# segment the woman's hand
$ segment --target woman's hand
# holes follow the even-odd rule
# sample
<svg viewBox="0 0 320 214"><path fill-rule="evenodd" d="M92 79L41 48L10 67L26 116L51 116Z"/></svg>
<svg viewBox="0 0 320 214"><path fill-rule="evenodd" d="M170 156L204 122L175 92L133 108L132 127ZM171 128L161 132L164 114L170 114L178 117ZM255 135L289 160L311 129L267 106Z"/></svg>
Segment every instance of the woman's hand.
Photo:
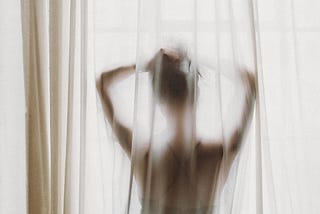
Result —
<svg viewBox="0 0 320 214"><path fill-rule="evenodd" d="M245 85L248 95L248 96L253 97L257 96L256 95L256 91L255 74L247 71L242 71L240 75L241 75L241 79Z"/></svg>
<svg viewBox="0 0 320 214"><path fill-rule="evenodd" d="M148 72L153 72L154 71L155 63L155 57L154 57L147 63L146 70Z"/></svg>

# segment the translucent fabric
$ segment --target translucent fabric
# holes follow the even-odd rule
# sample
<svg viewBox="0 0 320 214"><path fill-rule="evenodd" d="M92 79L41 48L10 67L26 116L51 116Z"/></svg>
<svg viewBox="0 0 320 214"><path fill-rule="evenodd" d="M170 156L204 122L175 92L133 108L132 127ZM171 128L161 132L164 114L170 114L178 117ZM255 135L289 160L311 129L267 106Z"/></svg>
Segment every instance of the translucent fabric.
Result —
<svg viewBox="0 0 320 214"><path fill-rule="evenodd" d="M26 155L26 146L25 114L26 110L25 99L24 77L23 66L23 51L21 29L20 4L16 1L5 2L0 0L0 11L1 15L0 26L0 79L0 165L0 213L26 213L27 202L26 201L26 170L27 168L25 163Z"/></svg>
<svg viewBox="0 0 320 214"><path fill-rule="evenodd" d="M319 97L320 19L319 15L320 3L316 0L160 0L51 0L47 1L25 0L0 1L0 57L0 213L65 214L80 213L84 214L187 213L279 214L286 213L301 214L317 214L320 209L319 201L320 187L319 131L320 126ZM221 167L218 172L212 171L218 167L208 167L201 175L215 186L200 186L194 179L199 168L193 155L181 156L181 150L173 145L172 134L182 127L184 131L182 141L186 154L199 143L208 142L206 146L222 145ZM162 49L171 60L181 60L180 70L187 79L186 96L176 96L176 100L164 95L161 79L161 66L152 67L149 62ZM233 135L241 123L246 103L247 90L243 75L247 71L255 75L256 93L254 105L245 127L245 133L233 158L227 155ZM115 83L108 91L113 105L112 117L107 116L99 84L102 74L120 67L125 70L129 68L131 74ZM118 123L131 130L132 135L120 135L116 133ZM175 109L172 103L180 103L179 99L189 104ZM130 137L130 144L124 146L120 137ZM143 168L139 162L140 157L147 157ZM178 119L182 119L184 126L174 126ZM205 193L211 192L209 202L204 200ZM175 181L167 180L172 175L179 177ZM161 165L161 160L172 160L166 165ZM165 153L169 158L162 158Z"/></svg>
<svg viewBox="0 0 320 214"><path fill-rule="evenodd" d="M136 2L112 2L114 7L108 7L111 2L96 2L95 26L96 74L124 65L136 63L137 67L135 76L132 75L115 87L113 93L119 117L131 127L134 133L133 146L138 146L142 142L147 142L145 146L160 147L169 142L158 142L167 126L166 117L154 97L145 65L160 48L183 48L198 67L201 75L199 79L199 91L196 126L197 134L206 138L227 139L239 120L241 113L241 90L237 90L236 74L242 66L256 74L258 87L255 113L238 157L234 162L225 185L221 185L222 191L213 203L215 213L316 213L317 207L315 201L320 190L317 184L318 173L312 170L318 168L319 161L311 156L310 145L315 152L318 147L314 140L318 138L316 132L319 120L316 111L312 111L315 115L311 117L310 108L314 109L318 102L315 98L317 86L313 83L319 75L313 72L318 67L316 57L318 56L316 35L318 31L319 24L315 10L319 5L311 1L285 1L281 3L266 1L142 1ZM113 160L108 158L113 168L113 181L109 183L113 191L109 198L113 213L124 212L139 213L143 202L134 175L135 164L121 150L115 137Z"/></svg>
<svg viewBox="0 0 320 214"><path fill-rule="evenodd" d="M191 126L195 136L186 137L185 144L191 144L200 139L213 143L222 142L224 150L229 149L227 143L230 139L232 134L240 125L244 107L245 91L239 76L242 71L256 72L256 60L255 35L251 2L245 1L234 2L222 1L140 1L129 8L137 8L138 20L132 19L134 11L128 10L128 16L123 16L116 11L107 10L108 6L107 2L97 2L98 13L95 14L96 32L96 54L97 75L120 66L136 63L136 73L115 85L111 90L114 106L115 116L130 126L133 133L132 149L131 156L126 157L118 143L118 138L114 136L113 154L108 161L113 169L113 181L109 183L113 191L109 198L112 208L112 213L139 213L143 206L143 213L158 213L175 212L161 209L168 193L159 186L166 186L165 181L156 178L158 173L162 155L170 148L170 132L173 132L170 118L156 91L162 89L152 89L152 85L147 65L150 59L162 48L166 50L179 50L189 58L193 67L197 72L190 70L191 75L199 75L195 96L195 115L185 119L187 126ZM237 176L244 175L244 169L238 171L239 157L230 163L222 163L216 188L212 190L212 200L209 204L203 205L200 199L192 205L201 209L195 209L190 213L201 213L202 206L213 207L211 212L220 213L226 213L231 212L234 199ZM258 128L249 122L248 132L242 143L247 152L254 148L253 140ZM139 161L146 147L148 151L148 159L145 174L146 178L142 184L138 179L141 175ZM246 156L242 159L242 164L249 168L254 166L255 158ZM160 206L156 211L144 207L153 204ZM161 196L153 196L152 193L158 187ZM111 20L107 21L103 20L107 11ZM123 9L123 2L118 2L119 10ZM108 133L112 133L112 122L106 124L111 128ZM180 205L170 204L174 209ZM192 166L192 170L197 170L196 166ZM137 23L137 32L134 28ZM154 197L158 200L152 201ZM135 55L136 59L131 58Z"/></svg>

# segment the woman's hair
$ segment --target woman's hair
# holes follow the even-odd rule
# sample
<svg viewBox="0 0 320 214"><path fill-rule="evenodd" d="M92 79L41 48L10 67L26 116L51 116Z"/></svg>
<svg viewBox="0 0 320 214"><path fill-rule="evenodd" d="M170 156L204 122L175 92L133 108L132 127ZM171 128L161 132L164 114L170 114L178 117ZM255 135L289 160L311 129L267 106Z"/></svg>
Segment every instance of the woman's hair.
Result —
<svg viewBox="0 0 320 214"><path fill-rule="evenodd" d="M152 87L155 94L159 99L161 103L162 102L179 105L184 104L188 101L194 102L194 93L196 89L195 84L197 84L198 74L192 71L191 65L191 61L186 55L179 51L172 51L161 49L149 63L148 68L151 72L152 82Z"/></svg>

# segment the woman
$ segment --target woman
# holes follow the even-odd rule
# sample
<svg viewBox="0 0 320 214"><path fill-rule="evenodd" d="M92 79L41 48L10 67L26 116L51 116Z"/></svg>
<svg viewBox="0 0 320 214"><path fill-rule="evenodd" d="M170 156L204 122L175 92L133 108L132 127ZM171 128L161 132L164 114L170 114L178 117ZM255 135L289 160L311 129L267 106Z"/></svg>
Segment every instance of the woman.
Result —
<svg viewBox="0 0 320 214"><path fill-rule="evenodd" d="M196 136L194 125L198 77L197 70L186 55L177 50L160 49L147 65L146 69L150 74L154 96L165 115L168 123L168 138L156 145L161 145L157 150L156 155L150 146L148 147L135 148L135 152L131 156L132 142L132 131L118 120L114 110L114 106L111 100L109 92L109 87L135 72L135 65L119 68L103 73L97 83L98 90L100 95L106 117L111 125L116 136L121 146L134 163L134 174L139 190L142 207L142 213L155 214L162 213L166 214L189 213L213 213L213 201L219 196L221 188L226 180L233 161L237 154L252 112L255 96L255 84L254 75L246 71L241 71L240 76L246 91L244 108L242 112L240 124L234 131L227 143L220 140L205 141Z"/></svg>

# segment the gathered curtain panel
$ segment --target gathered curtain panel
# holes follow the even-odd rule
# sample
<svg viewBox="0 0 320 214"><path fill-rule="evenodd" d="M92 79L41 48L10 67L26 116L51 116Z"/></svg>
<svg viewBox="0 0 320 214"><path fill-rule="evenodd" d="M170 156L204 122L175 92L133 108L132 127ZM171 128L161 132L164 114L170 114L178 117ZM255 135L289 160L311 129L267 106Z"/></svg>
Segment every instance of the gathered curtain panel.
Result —
<svg viewBox="0 0 320 214"><path fill-rule="evenodd" d="M0 0L0 57L0 213L60 214L87 213L140 213L142 200L139 194L139 184L134 177L136 148L148 146L157 149L163 145L158 138L168 124L163 112L154 101L145 66L148 61L160 48L178 45L185 49L199 68L199 88L196 129L198 134L208 138L228 139L240 120L241 102L244 96L241 86L237 85L238 68L245 68L256 75L256 100L252 119L245 138L214 203L212 213L254 214L301 213L315 214L319 213L320 177L319 139L320 117L319 105L320 31L320 2L313 0L228 0L162 0L91 0L56 0L40 1L32 0L10 1ZM96 86L96 81L103 72L120 66L136 64L134 74L112 89L112 98L117 106L115 113L131 128L133 135L131 159L121 148L112 126L106 120ZM156 156L156 149L149 153Z"/></svg>

